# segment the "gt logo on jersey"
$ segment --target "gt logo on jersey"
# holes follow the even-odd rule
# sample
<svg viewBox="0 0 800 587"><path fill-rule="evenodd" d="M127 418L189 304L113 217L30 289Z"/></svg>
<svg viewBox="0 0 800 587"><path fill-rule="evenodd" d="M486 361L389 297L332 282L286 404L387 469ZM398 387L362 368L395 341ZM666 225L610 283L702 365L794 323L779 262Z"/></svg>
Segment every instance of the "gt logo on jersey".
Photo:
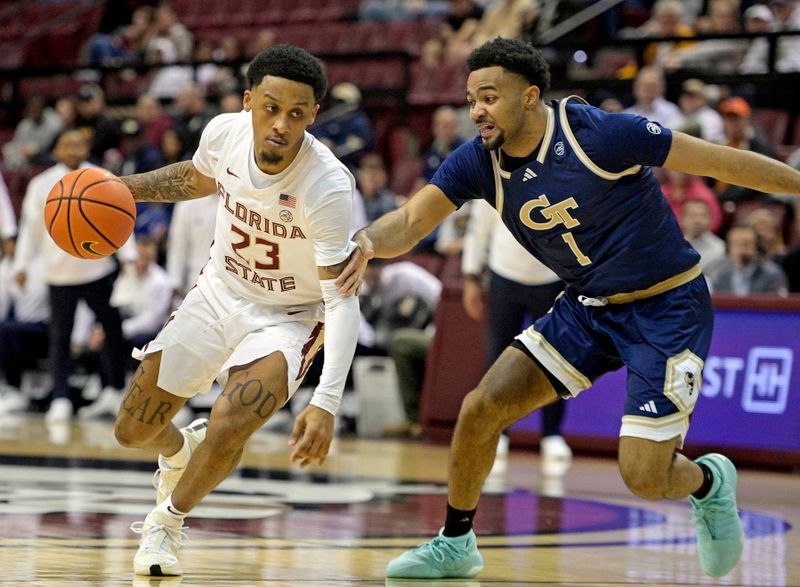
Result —
<svg viewBox="0 0 800 587"><path fill-rule="evenodd" d="M534 230L547 230L562 224L568 229L579 226L580 222L570 214L570 210L578 207L577 201L571 197L563 201L551 205L546 195L542 195L525 203L520 210L520 219L525 226ZM532 215L535 209L548 221L545 222L538 222L533 219Z"/></svg>

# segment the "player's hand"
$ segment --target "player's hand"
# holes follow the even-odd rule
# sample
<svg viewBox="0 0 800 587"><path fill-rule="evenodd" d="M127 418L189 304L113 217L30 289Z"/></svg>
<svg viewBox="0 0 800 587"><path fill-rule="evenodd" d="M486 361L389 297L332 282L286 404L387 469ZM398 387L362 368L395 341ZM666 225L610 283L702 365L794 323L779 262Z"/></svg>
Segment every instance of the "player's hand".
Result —
<svg viewBox="0 0 800 587"><path fill-rule="evenodd" d="M16 282L20 288L24 290L27 278L26 272L24 271L19 271L14 277Z"/></svg>
<svg viewBox="0 0 800 587"><path fill-rule="evenodd" d="M483 293L480 284L474 280L466 279L463 286L462 301L464 309L468 316L474 320L479 321L483 319L484 315Z"/></svg>
<svg viewBox="0 0 800 587"><path fill-rule="evenodd" d="M296 418L288 444L289 447L295 447L289 459L293 463L298 463L301 468L315 463L320 466L324 464L333 438L334 426L334 416L325 410L309 404Z"/></svg>
<svg viewBox="0 0 800 587"><path fill-rule="evenodd" d="M335 282L339 289L339 292L344 295L356 295L360 289L368 261L374 257L374 250L371 240L365 235L363 231L359 231L354 235L353 239L358 248L351 255L348 263L337 278Z"/></svg>

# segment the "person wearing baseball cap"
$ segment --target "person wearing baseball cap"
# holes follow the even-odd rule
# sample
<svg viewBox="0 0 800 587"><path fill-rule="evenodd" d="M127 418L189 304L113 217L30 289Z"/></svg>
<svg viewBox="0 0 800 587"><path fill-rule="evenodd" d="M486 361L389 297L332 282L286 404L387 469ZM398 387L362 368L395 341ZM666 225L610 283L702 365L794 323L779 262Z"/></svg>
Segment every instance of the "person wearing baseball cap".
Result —
<svg viewBox="0 0 800 587"><path fill-rule="evenodd" d="M701 137L709 142L722 143L725 137L722 118L718 112L709 106L708 90L704 82L695 78L691 78L684 81L681 87L681 93L678 100L678 104L684 116L684 125L698 124L701 129Z"/></svg>
<svg viewBox="0 0 800 587"><path fill-rule="evenodd" d="M719 107L719 111L723 118L723 124L725 135L724 144L730 147L752 151L773 158L777 158L776 151L762 135L758 132L751 122L752 108L746 100L739 96L733 96L722 101ZM753 191L718 181L714 185L714 189L722 201L731 200L740 201Z"/></svg>

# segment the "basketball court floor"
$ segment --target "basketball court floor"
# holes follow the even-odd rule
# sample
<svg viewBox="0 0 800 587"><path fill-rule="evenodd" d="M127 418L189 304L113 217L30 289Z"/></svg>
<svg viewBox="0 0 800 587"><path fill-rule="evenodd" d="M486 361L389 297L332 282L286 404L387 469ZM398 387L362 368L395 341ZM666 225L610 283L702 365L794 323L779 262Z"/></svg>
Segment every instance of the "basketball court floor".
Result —
<svg viewBox="0 0 800 587"><path fill-rule="evenodd" d="M383 575L387 561L437 532L445 509L447 448L415 442L340 440L324 470L303 471L289 467L285 436L261 432L252 439L239 470L202 504L187 521L189 538L183 550L184 577L164 579L134 577L131 564L138 540L128 527L149 512L154 502L152 455L116 446L110 422L76 423L48 428L39 416L3 417L0 426L0 585L53 587L81 585L188 586L438 586L609 586L632 585L681 586L707 585L800 587L800 475L740 470L739 501L747 537L742 563L728 576L717 580L704 576L697 562L688 502L646 502L628 495L611 460L577 457L562 483L541 480L536 453L512 450L504 473L490 478L476 518L479 543L487 565L475 580L423 581L386 580Z"/></svg>

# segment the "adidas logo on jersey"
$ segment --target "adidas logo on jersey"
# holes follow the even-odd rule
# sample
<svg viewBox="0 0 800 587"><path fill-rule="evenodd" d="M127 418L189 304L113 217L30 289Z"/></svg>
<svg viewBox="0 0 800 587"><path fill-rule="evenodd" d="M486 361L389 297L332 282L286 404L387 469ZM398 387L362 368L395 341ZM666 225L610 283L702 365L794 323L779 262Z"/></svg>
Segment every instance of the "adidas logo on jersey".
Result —
<svg viewBox="0 0 800 587"><path fill-rule="evenodd" d="M525 182L529 180L537 177L537 174L529 168L526 168L523 176L523 180L521 181Z"/></svg>
<svg viewBox="0 0 800 587"><path fill-rule="evenodd" d="M655 414L658 414L656 406L653 400L652 400L644 404L638 408L640 409L638 410Z"/></svg>

